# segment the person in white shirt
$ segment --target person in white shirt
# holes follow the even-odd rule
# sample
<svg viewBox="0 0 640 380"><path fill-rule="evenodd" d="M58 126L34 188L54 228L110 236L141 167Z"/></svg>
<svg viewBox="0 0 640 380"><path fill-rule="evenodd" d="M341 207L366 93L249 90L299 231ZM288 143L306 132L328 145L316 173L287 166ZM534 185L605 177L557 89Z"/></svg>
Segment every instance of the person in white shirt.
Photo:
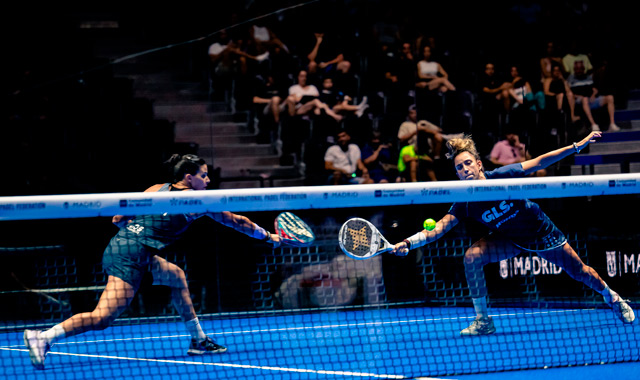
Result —
<svg viewBox="0 0 640 380"><path fill-rule="evenodd" d="M325 169L330 172L328 182L333 185L346 184L368 184L373 182L369 176L368 170L361 159L361 151L357 144L350 143L351 138L347 131L342 130L337 133L337 144L331 146L326 150L324 158L325 164ZM358 169L362 172L362 177L357 177Z"/></svg>

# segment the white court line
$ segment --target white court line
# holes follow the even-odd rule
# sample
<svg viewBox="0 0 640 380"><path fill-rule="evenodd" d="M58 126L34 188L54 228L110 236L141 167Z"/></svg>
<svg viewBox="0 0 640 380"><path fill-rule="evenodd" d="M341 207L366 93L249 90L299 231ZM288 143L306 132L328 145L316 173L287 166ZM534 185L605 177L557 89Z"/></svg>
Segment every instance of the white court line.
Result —
<svg viewBox="0 0 640 380"><path fill-rule="evenodd" d="M197 365L252 369L286 372L307 373L312 373L324 375L333 375L393 379L411 379L400 375L377 374L345 371L334 371L265 366L260 366L224 363L209 363L173 360L157 359L135 358L116 356L66 353L50 351L49 354L56 355L121 360L175 364ZM365 326L377 326L423 322L472 319L476 317L450 317L446 318L428 318L388 321L384 322L380 321L312 326L293 327L272 329L265 329L232 331L210 334L213 335L223 335L288 331L324 329ZM171 335L165 336L130 338L69 342L61 342L56 344L64 345L126 341L160 339L184 337L189 335ZM491 317L500 317L524 315L532 315L566 313L583 311L586 309L576 309L574 310L559 310L517 313L492 314ZM29 350L13 348L22 346L0 346L0 350L26 352ZM414 380L445 380L434 378L418 378Z"/></svg>
<svg viewBox="0 0 640 380"><path fill-rule="evenodd" d="M380 321L353 323L323 325L313 326L286 327L282 328L264 329L230 331L209 333L208 335L217 335L219 336L241 334L262 333L293 331L313 330L328 329L376 326L391 325L414 323L433 322L455 320L460 320L475 319L475 315L466 317L428 318L387 321ZM103 343L126 341L151 340L188 337L188 334L179 334L177 335L154 336L140 337L134 337L110 339L59 342L55 345L67 345ZM492 317L501 317L525 315L534 315L560 313L581 312L587 310L595 310L593 309L576 309L572 310L557 310L533 312L496 314L491 314ZM1 346L0 348L7 348L22 347L22 345Z"/></svg>
<svg viewBox="0 0 640 380"><path fill-rule="evenodd" d="M159 363L172 364L178 364L208 366L225 367L247 369L254 369L285 372L310 373L325 375L336 375L358 377L380 378L387 379L410 379L400 375L377 374L345 371L333 371L294 368L263 366L223 363L210 363L189 361L139 358L134 358L118 356L67 353L55 352L49 352L49 355L57 355L94 358L103 359L126 360L130 361ZM29 352L25 349L13 349L0 347L0 350Z"/></svg>

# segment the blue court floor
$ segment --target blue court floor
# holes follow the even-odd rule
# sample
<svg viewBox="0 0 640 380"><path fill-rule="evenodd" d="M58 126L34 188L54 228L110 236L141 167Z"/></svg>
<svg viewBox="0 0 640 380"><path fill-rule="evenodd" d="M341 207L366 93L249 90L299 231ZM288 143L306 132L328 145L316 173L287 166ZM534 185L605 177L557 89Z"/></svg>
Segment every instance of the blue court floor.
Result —
<svg viewBox="0 0 640 380"><path fill-rule="evenodd" d="M432 308L417 308L352 310L261 317L200 319L205 332L230 349L227 353L193 357L186 355L189 339L183 324L179 322L113 326L103 331L86 333L60 341L47 356L46 369L40 372L32 367L20 332L0 333L0 378L59 379L102 379L146 377L157 379L422 379L432 378L469 380L492 379L581 379L614 377L619 380L640 374L640 324L622 325L609 309L512 309L495 308L491 311L498 331L491 336L461 337L458 333L473 320L473 309L448 307Z"/></svg>

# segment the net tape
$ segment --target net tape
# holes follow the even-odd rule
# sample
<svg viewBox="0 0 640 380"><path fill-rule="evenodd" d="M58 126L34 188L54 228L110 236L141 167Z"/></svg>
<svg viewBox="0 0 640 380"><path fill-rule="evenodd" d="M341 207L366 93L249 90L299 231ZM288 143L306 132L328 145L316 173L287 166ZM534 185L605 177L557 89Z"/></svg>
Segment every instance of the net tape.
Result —
<svg viewBox="0 0 640 380"><path fill-rule="evenodd" d="M214 212L226 211L239 212L382 206L421 204L433 204L464 201L488 201L516 199L556 198L634 194L640 193L640 172L610 175L568 176L509 179L494 179L483 181L453 181L387 184L299 187L284 187L249 189L213 190L181 192L88 194L0 197L0 220L16 220L110 216L118 214L167 214Z"/></svg>

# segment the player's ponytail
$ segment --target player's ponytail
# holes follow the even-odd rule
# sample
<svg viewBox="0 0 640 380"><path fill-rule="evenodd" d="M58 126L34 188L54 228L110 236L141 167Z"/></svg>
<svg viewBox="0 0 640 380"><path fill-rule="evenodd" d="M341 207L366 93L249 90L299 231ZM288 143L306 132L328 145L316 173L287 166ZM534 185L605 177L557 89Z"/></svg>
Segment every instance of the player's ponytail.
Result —
<svg viewBox="0 0 640 380"><path fill-rule="evenodd" d="M205 160L195 155L191 154L181 155L177 154L173 154L165 163L170 168L170 172L172 175L172 180L175 182L182 180L186 174L196 175L201 166L206 164Z"/></svg>
<svg viewBox="0 0 640 380"><path fill-rule="evenodd" d="M468 152L478 160L482 160L476 148L475 144L470 135L465 135L460 138L454 138L447 141L446 145L448 149L448 153L446 155L447 158L451 160L455 159L456 156L464 152Z"/></svg>

